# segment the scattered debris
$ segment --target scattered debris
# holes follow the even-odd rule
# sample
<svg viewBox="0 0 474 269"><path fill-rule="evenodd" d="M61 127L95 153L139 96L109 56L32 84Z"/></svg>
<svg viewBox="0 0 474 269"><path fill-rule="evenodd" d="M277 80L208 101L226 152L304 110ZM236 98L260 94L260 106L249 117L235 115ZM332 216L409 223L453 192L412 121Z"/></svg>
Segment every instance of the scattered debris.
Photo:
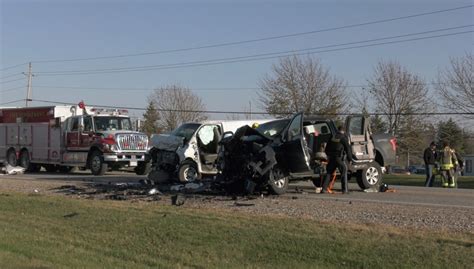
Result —
<svg viewBox="0 0 474 269"><path fill-rule="evenodd" d="M148 195L162 194L157 188L153 188L148 191Z"/></svg>
<svg viewBox="0 0 474 269"><path fill-rule="evenodd" d="M75 212L62 216L65 218L71 218L79 215L79 213Z"/></svg>
<svg viewBox="0 0 474 269"><path fill-rule="evenodd" d="M255 206L255 204L253 203L246 203L236 202L235 201L234 206L241 207Z"/></svg>
<svg viewBox="0 0 474 269"><path fill-rule="evenodd" d="M175 196L174 194L171 198L172 205L179 206L183 205L184 204L186 199L183 195L177 194Z"/></svg>
<svg viewBox="0 0 474 269"><path fill-rule="evenodd" d="M1 168L1 171L5 174L11 175L22 174L24 173L26 169L20 166L11 166L11 165L7 163L3 165L5 166Z"/></svg>
<svg viewBox="0 0 474 269"><path fill-rule="evenodd" d="M374 193L378 192L378 190L374 188L370 188L362 190L367 193Z"/></svg>

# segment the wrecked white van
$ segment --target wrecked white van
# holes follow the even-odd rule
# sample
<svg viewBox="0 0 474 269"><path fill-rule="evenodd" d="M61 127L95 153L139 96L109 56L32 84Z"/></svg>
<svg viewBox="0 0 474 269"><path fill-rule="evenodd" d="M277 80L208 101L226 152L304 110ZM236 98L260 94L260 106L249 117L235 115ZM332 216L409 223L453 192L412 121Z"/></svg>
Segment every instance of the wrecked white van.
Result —
<svg viewBox="0 0 474 269"><path fill-rule="evenodd" d="M198 180L205 176L212 176L217 174L216 162L219 150L219 142L223 136L234 132L239 128L245 125L251 126L255 124L261 124L270 120L248 120L246 121L208 121L197 123L185 123L180 126L169 134L159 134L151 136L149 153L152 161L152 169L148 176L149 180L156 183L161 183L176 179L182 182L188 182Z"/></svg>

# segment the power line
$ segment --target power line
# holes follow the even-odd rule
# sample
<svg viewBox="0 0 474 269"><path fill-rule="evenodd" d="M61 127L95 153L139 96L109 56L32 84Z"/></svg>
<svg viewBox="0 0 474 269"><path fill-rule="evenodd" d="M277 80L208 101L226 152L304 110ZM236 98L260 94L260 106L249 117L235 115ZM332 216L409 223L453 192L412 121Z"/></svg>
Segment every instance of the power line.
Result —
<svg viewBox="0 0 474 269"><path fill-rule="evenodd" d="M8 75L0 78L0 80L3 80L7 78L16 76L21 75L23 74L21 73L17 73L9 75Z"/></svg>
<svg viewBox="0 0 474 269"><path fill-rule="evenodd" d="M18 79L11 80L7 81L4 81L0 82L0 84L4 84L17 81L22 80L24 80L24 78L20 78Z"/></svg>
<svg viewBox="0 0 474 269"><path fill-rule="evenodd" d="M36 85L35 88L60 89L88 90L102 90L125 91L152 91L158 88L131 88L109 87L90 87L84 86L86 87L76 86L54 86L40 85ZM262 88L256 87L211 87L206 87L202 88L189 88L189 90L194 91L230 91L253 90L259 90ZM448 85L453 84L448 82L429 82L425 83L421 83L411 84L407 86L414 86L421 85L419 86L440 85ZM368 88L372 87L385 86L383 85L367 85L369 84L364 85L360 84L361 85L343 85L339 88ZM326 87L315 87L318 88L328 88Z"/></svg>
<svg viewBox="0 0 474 269"><path fill-rule="evenodd" d="M13 91L19 89L25 88L27 86L18 86L20 87L11 88L3 90L0 91L1 93Z"/></svg>
<svg viewBox="0 0 474 269"><path fill-rule="evenodd" d="M46 86L42 85L38 86L38 85L34 87L37 88L44 88L65 89L69 89L90 90L104 90L125 91L152 91L156 89L157 88L124 88L102 87L90 87L68 86ZM255 90L260 88L255 88L244 87L240 88L236 87L236 88L219 87L215 88L190 88L190 90L195 91L229 91L250 90Z"/></svg>
<svg viewBox="0 0 474 269"><path fill-rule="evenodd" d="M471 29L470 31L466 31L444 34L401 40L390 41L356 46L314 51L310 51L317 48L294 50L291 52L306 51L301 53L282 54L286 52L280 52L260 54L245 56L216 59L210 60L189 62L170 64L147 66L130 67L107 69L78 70L62 71L36 72L43 76L80 75L101 74L112 73L135 72L145 71L171 69L215 65L232 63L256 61L308 54L322 53L347 50L393 44L409 42L430 39L452 36L470 33L474 32ZM366 41L350 42L353 43L362 43L373 42L370 40ZM332 45L330 46L323 46L326 47L338 47L343 45ZM281 54L277 56L264 56L267 55L273 55L275 54ZM396 37L386 37L385 39L391 39ZM443 30L434 30L438 32Z"/></svg>
<svg viewBox="0 0 474 269"><path fill-rule="evenodd" d="M314 34L358 27L401 20L424 16L455 11L473 7L474 5L467 5L453 8L414 14L410 15L377 20L360 23L328 28L321 29L310 31L274 36L252 39L214 44L184 48L176 49L164 50L149 52L136 53L107 56L102 56L83 58L61 59L33 61L36 63L66 62L81 61L86 61L104 59L108 59L141 56L159 54L171 53L195 50L229 46L273 40L301 36Z"/></svg>
<svg viewBox="0 0 474 269"><path fill-rule="evenodd" d="M212 110L193 110L171 109L155 109L158 111L176 112L189 113L196 113L219 114L245 114L268 115L274 115L266 112L232 111ZM412 115L421 115L419 116L428 115L474 115L474 112L469 113L459 112L427 112L425 113L368 113L368 115L380 116L389 115L401 115L405 116ZM93 104L89 104L89 106L96 107L109 108L124 109L133 110L146 111L146 108L137 107L115 106ZM327 113L323 114L306 114L309 116L340 116L361 115L361 113ZM53 104L73 105L77 105L76 103L55 101L35 99L31 100L34 101ZM274 113L280 115L291 115L296 113L290 112L286 113Z"/></svg>
<svg viewBox="0 0 474 269"><path fill-rule="evenodd" d="M27 62L25 63L23 63L10 66L0 69L0 71L3 71L18 67L23 65L27 65L29 63Z"/></svg>
<svg viewBox="0 0 474 269"><path fill-rule="evenodd" d="M25 101L25 99L20 99L12 101L1 103L0 104L0 105L4 105L18 102L23 101Z"/></svg>

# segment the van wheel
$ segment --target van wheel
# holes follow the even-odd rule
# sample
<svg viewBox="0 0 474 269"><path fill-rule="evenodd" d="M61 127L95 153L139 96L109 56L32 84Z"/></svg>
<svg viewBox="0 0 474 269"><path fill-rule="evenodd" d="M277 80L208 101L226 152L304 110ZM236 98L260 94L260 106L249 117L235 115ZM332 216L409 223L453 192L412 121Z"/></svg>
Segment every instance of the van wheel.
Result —
<svg viewBox="0 0 474 269"><path fill-rule="evenodd" d="M102 154L98 151L94 151L91 155L89 161L89 166L91 171L93 175L103 175L107 172L108 168L108 164L104 162Z"/></svg>
<svg viewBox="0 0 474 269"><path fill-rule="evenodd" d="M382 184L382 171L380 165L376 162L372 162L366 166L363 170L358 172L357 175L357 182L360 188L364 190L365 189L373 188L376 189Z"/></svg>
<svg viewBox="0 0 474 269"><path fill-rule="evenodd" d="M199 174L197 166L194 162L190 161L184 161L180 166L179 170L178 171L178 178L180 182L190 182L201 179L201 175Z"/></svg>
<svg viewBox="0 0 474 269"><path fill-rule="evenodd" d="M151 164L150 162L142 161L144 162L139 162L137 166L136 166L134 170L137 175L145 175L149 173L150 173L151 169Z"/></svg>
<svg viewBox="0 0 474 269"><path fill-rule="evenodd" d="M289 181L289 177L282 170L278 168L274 168L269 172L268 181L269 188L270 192L277 195L281 195L287 192Z"/></svg>
<svg viewBox="0 0 474 269"><path fill-rule="evenodd" d="M17 166L17 158L16 154L14 150L9 150L7 153L7 163L12 166Z"/></svg>

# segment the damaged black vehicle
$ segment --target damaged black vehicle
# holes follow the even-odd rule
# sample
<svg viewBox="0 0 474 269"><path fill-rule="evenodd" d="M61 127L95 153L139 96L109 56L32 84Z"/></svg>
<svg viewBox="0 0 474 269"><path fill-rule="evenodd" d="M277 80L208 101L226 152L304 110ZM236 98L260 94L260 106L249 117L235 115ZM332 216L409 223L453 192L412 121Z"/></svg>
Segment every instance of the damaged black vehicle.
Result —
<svg viewBox="0 0 474 269"><path fill-rule="evenodd" d="M319 188L322 176L325 176L325 166L327 159L324 153L325 145L336 131L335 123L329 119L322 118L304 117L302 112L289 119L281 119L265 123L254 129L248 126L241 127L232 135L228 134L221 140L218 161L219 174L217 180L227 186L228 191L251 193L268 189L273 194L281 194L285 193L291 180L311 180ZM373 135L370 130L369 118L362 116L351 116L346 119L345 127L353 152L352 161L348 168L351 177L355 177L361 189L376 188L382 183L383 166L395 163L396 140L387 134L381 134Z"/></svg>

